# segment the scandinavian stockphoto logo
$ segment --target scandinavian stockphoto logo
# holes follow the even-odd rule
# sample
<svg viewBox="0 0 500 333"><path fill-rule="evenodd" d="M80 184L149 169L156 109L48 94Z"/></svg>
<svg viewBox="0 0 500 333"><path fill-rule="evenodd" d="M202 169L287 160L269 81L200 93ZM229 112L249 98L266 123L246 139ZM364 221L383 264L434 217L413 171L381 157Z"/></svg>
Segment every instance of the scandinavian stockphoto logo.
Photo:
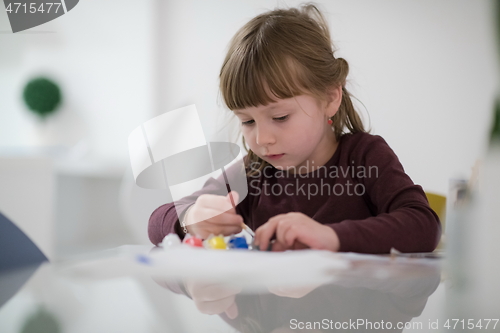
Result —
<svg viewBox="0 0 500 333"><path fill-rule="evenodd" d="M232 205L236 205L244 199L248 193L245 168L240 147L236 144L229 142L206 142L199 117L195 105L190 105L163 114L147 121L132 131L128 139L129 151L132 170L136 184L140 187L150 189L168 189L174 202L201 189L209 177L217 178L221 173L226 186L224 193L218 193L226 196L231 190L239 193L239 200ZM199 216L195 223L212 217L219 213L207 212L207 215ZM226 169L231 164L231 174L226 173ZM175 205L176 212L180 217L180 208ZM232 209L229 205L226 210Z"/></svg>
<svg viewBox="0 0 500 333"><path fill-rule="evenodd" d="M12 31L14 33L35 27L55 19L65 14L75 7L80 0L50 0L46 1L40 0L30 0L26 1L12 0L4 0L4 4L7 12Z"/></svg>

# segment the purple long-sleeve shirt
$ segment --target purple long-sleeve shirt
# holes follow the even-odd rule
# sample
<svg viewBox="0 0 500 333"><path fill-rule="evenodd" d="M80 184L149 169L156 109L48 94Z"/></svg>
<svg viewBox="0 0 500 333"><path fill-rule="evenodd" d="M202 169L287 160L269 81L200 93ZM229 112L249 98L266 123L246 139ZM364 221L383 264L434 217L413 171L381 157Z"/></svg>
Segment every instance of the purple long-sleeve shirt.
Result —
<svg viewBox="0 0 500 333"><path fill-rule="evenodd" d="M287 174L271 167L254 177L247 177L248 194L236 207L236 212L242 216L246 224L254 230L276 215L291 212L300 212L320 223L329 226L337 233L340 243L340 251L347 251L365 253L388 253L392 247L402 252L429 252L435 249L440 238L441 228L439 220L434 211L430 208L422 188L414 183L405 172L396 155L383 138L365 133L343 134L334 154L324 166L318 170L305 174ZM153 212L150 218L148 231L150 239L154 244L160 243L165 235L176 232L182 237L174 202L161 206ZM218 179L210 178L201 190L177 201L176 205L181 215L200 195L205 193L227 195L227 190L222 174ZM231 177L237 169L229 167L226 176Z"/></svg>

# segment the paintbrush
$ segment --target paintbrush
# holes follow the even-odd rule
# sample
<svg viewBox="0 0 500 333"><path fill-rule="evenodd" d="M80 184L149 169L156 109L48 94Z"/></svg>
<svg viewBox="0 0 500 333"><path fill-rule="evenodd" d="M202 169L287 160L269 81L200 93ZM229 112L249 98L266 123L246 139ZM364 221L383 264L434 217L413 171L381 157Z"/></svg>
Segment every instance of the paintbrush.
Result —
<svg viewBox="0 0 500 333"><path fill-rule="evenodd" d="M255 234L253 230L247 225L246 225L243 221L241 225L243 230L244 230L248 233L253 237L255 237ZM228 188L229 192L231 192L231 191L227 177L224 167L222 167L222 171L223 175L226 185ZM231 203L234 209L235 208L236 210L236 206L232 196L231 194L230 199Z"/></svg>

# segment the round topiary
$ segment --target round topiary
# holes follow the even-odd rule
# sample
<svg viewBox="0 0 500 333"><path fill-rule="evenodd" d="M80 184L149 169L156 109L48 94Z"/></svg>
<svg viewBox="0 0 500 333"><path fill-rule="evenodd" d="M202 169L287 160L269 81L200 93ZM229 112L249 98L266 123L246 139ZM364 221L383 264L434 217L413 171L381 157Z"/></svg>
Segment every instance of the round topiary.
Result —
<svg viewBox="0 0 500 333"><path fill-rule="evenodd" d="M55 112L61 101L61 93L59 87L53 82L45 78L36 78L29 81L25 87L23 93L23 98L29 109L39 116L43 118Z"/></svg>
<svg viewBox="0 0 500 333"><path fill-rule="evenodd" d="M490 142L500 143L500 100L497 100L494 111L493 123L491 128L490 137Z"/></svg>
<svg viewBox="0 0 500 333"><path fill-rule="evenodd" d="M42 306L37 309L36 313L34 313L27 318L20 331L22 333L60 333L62 330L58 318L49 312Z"/></svg>

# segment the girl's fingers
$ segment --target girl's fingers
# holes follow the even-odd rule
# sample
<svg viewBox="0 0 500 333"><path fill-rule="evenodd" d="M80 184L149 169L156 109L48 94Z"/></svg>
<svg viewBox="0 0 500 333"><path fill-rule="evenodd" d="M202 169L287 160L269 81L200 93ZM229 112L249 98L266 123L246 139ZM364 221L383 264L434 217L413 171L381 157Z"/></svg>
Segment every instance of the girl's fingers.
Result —
<svg viewBox="0 0 500 333"><path fill-rule="evenodd" d="M241 215L233 213L225 212L213 218L212 218L210 222L217 224L230 226L233 225L240 225L243 223L243 219Z"/></svg>
<svg viewBox="0 0 500 333"><path fill-rule="evenodd" d="M204 226L197 230L196 229L196 234L200 236L202 239L206 239L211 235L218 235L223 234L221 235L227 236L241 232L241 225L233 226L220 226L208 225L204 225ZM206 224L205 222L202 223Z"/></svg>
<svg viewBox="0 0 500 333"><path fill-rule="evenodd" d="M282 252L287 250L289 248L286 245L278 241L275 241L273 245L271 250L274 252Z"/></svg>
<svg viewBox="0 0 500 333"><path fill-rule="evenodd" d="M282 216L281 215L277 215L268 220L268 222L263 225L256 230L255 243L261 250L266 250L269 244L269 242L276 230L277 225L280 220Z"/></svg>
<svg viewBox="0 0 500 333"><path fill-rule="evenodd" d="M231 319L235 319L238 315L238 309L236 303L233 302L225 311L226 315Z"/></svg>
<svg viewBox="0 0 500 333"><path fill-rule="evenodd" d="M309 246L301 242L296 240L292 246L292 249L297 250L306 249L310 248Z"/></svg>
<svg viewBox="0 0 500 333"><path fill-rule="evenodd" d="M280 221L277 226L276 231L276 238L279 242L284 244L285 246L289 247L294 243L288 243L286 240L285 236L290 230L295 228L294 224L289 220L285 219L280 220Z"/></svg>
<svg viewBox="0 0 500 333"><path fill-rule="evenodd" d="M237 225L242 223L243 219L240 215L233 212L228 211L224 212L220 212L219 210L211 208L199 208L194 215L193 213L193 218L190 224L194 224L199 222L206 221L213 224L228 225Z"/></svg>
<svg viewBox="0 0 500 333"><path fill-rule="evenodd" d="M279 251L294 250L298 250L311 248L298 240L296 240L290 245L277 241L273 244L272 251L276 251L281 252Z"/></svg>
<svg viewBox="0 0 500 333"><path fill-rule="evenodd" d="M232 207L235 207L237 204L238 206L239 196L238 192L234 191L231 191L226 197L229 201L231 203Z"/></svg>
<svg viewBox="0 0 500 333"><path fill-rule="evenodd" d="M205 314L211 314L209 315L219 314L226 311L235 301L235 296L233 295L225 298L222 298L218 300L212 301L201 301L195 300L195 303L199 311Z"/></svg>
<svg viewBox="0 0 500 333"><path fill-rule="evenodd" d="M230 235L239 233L242 229L243 219L240 215L234 214L224 213L220 215L206 221L205 225L207 229L210 233L217 234Z"/></svg>
<svg viewBox="0 0 500 333"><path fill-rule="evenodd" d="M228 297L233 296L241 292L242 288L240 287L228 286L224 286L216 283L212 284L206 284L198 283L196 287L195 293L198 300L205 302L214 302Z"/></svg>
<svg viewBox="0 0 500 333"><path fill-rule="evenodd" d="M242 230L241 224L240 226L227 227L221 228L221 229L218 234L222 234L224 236L229 236L231 235L240 233Z"/></svg>
<svg viewBox="0 0 500 333"><path fill-rule="evenodd" d="M280 234L281 234L282 240L281 240L286 246L291 248L296 240L298 239L300 232L298 229L301 229L295 225L289 224L288 224Z"/></svg>
<svg viewBox="0 0 500 333"><path fill-rule="evenodd" d="M236 204L239 197L237 192L231 191L228 195L224 196L218 195L201 195L197 200L200 209L208 209L216 211L217 215L224 212L231 211L235 213L235 209L230 199L230 194L233 198L233 202Z"/></svg>

